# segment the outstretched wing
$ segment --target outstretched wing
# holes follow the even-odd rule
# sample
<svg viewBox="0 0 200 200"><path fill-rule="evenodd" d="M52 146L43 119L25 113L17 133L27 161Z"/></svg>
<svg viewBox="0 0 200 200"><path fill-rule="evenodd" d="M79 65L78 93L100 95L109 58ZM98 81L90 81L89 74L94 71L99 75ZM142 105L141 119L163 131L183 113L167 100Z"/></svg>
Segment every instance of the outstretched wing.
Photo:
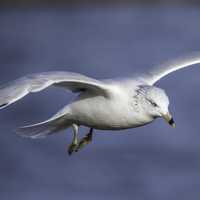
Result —
<svg viewBox="0 0 200 200"><path fill-rule="evenodd" d="M65 72L61 72L63 71L57 72L58 71L54 72L48 72L36 74L29 75L18 79L14 81L4 85L0 87L0 108L3 108L9 105L22 98L28 94L34 92L38 92L52 85L57 86L63 87L74 92L89 91L99 95L108 96L108 86L102 82L77 73Z"/></svg>
<svg viewBox="0 0 200 200"><path fill-rule="evenodd" d="M186 67L193 66L191 65L199 64L200 62L200 53L194 53L194 54L174 60L171 61L163 64L159 66L152 69L149 73L144 76L144 80L149 84L152 85L156 83L159 80L170 73Z"/></svg>

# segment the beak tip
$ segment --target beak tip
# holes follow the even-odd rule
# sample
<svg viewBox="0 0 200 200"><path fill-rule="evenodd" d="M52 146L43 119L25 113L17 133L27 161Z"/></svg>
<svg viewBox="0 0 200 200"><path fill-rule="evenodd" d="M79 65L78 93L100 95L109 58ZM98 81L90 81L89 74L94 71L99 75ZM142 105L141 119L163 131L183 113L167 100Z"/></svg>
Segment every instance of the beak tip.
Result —
<svg viewBox="0 0 200 200"><path fill-rule="evenodd" d="M175 123L173 119L174 118L171 118L168 123L174 128L176 127Z"/></svg>
<svg viewBox="0 0 200 200"><path fill-rule="evenodd" d="M173 126L171 127L176 128L176 124L175 123L171 125Z"/></svg>
<svg viewBox="0 0 200 200"><path fill-rule="evenodd" d="M167 122L168 124L174 128L176 127L175 123L170 113L166 113L168 114L163 115L163 117Z"/></svg>

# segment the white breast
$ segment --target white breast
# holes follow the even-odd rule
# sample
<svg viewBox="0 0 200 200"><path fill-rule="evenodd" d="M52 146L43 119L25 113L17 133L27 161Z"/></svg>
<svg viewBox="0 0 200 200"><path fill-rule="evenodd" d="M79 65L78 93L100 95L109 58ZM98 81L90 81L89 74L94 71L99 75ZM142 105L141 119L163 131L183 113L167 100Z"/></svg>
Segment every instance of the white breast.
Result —
<svg viewBox="0 0 200 200"><path fill-rule="evenodd" d="M106 98L102 96L94 96L86 94L82 95L75 101L69 105L72 113L72 117L78 124L100 129L112 130L117 129L123 129L136 127L144 125L152 121L149 117L144 117L132 104L132 99L128 98L131 96L124 93L120 93L120 95L113 96L112 98Z"/></svg>

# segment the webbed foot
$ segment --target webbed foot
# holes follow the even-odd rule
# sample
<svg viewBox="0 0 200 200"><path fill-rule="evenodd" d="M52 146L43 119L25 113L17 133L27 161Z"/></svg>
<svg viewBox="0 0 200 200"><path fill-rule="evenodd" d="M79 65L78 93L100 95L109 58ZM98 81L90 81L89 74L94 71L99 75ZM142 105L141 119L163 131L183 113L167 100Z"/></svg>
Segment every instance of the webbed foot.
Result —
<svg viewBox="0 0 200 200"><path fill-rule="evenodd" d="M73 152L76 152L77 147L78 149L78 145L79 144L75 143L72 142L70 146L68 148L68 154L71 155L72 155Z"/></svg>
<svg viewBox="0 0 200 200"><path fill-rule="evenodd" d="M93 130L93 128L91 128L89 133L84 137L82 138L78 144L76 149L74 150L77 152L81 149L87 145L92 142Z"/></svg>

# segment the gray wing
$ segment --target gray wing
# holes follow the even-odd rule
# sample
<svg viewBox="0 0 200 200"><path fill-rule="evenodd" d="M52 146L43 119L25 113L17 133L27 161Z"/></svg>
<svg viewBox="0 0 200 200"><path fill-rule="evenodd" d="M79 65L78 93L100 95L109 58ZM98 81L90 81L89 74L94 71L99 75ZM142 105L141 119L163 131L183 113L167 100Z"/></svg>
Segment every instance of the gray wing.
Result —
<svg viewBox="0 0 200 200"><path fill-rule="evenodd" d="M165 76L173 72L183 68L188 67L193 65L198 64L200 63L200 53L194 53L191 55L187 56L170 61L152 69L150 72L142 77L148 84L153 85L159 80Z"/></svg>
<svg viewBox="0 0 200 200"><path fill-rule="evenodd" d="M63 87L74 92L89 91L96 94L106 96L108 96L108 85L102 82L77 73L65 72L61 72L55 71L57 72L48 72L36 74L29 75L18 79L2 86L0 88L0 108L3 108L15 102L30 93L38 92L52 85L56 86Z"/></svg>

